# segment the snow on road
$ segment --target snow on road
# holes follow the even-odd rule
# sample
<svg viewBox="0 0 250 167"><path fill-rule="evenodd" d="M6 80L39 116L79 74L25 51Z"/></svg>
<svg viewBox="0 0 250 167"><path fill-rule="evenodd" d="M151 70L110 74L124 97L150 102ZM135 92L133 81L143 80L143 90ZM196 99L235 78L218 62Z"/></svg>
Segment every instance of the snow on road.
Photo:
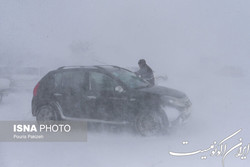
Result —
<svg viewBox="0 0 250 167"><path fill-rule="evenodd" d="M0 107L0 116L1 114L0 120L23 120L34 120L34 118L32 118L31 111L31 107L32 91L19 91L15 92L10 92L6 98L5 96Z"/></svg>
<svg viewBox="0 0 250 167"><path fill-rule="evenodd" d="M211 151L206 152L190 156L177 157L169 154L170 151L177 152L192 152L201 149L203 150L209 148L214 141L218 142L242 128L241 132L226 142L230 148L239 143L241 137L243 141L243 145L247 145L250 141L249 130L250 132L249 117L250 106L249 102L250 96L248 92L250 88L249 80L249 75L234 77L212 74L195 77L185 77L185 75L173 78L166 82L160 84L182 90L189 96L193 104L193 111L192 116L188 124L170 131L168 135L163 136L143 137L125 132L118 133L98 132L88 132L88 138L87 142L77 143L60 143L54 142L48 143L0 143L0 165L4 167L43 167L47 166L74 167L86 166L91 167L110 167L114 166L123 167L149 167L184 166L222 166L222 156L210 156ZM10 93L9 96L5 97L0 107L0 120L35 120L32 116L30 107L32 95L32 90L28 91L19 91ZM249 159L244 160L234 157L237 151L235 150L226 157L225 162L225 167L233 167L237 166L244 167L249 166ZM189 142L184 145L183 142ZM203 161L201 157L204 157Z"/></svg>

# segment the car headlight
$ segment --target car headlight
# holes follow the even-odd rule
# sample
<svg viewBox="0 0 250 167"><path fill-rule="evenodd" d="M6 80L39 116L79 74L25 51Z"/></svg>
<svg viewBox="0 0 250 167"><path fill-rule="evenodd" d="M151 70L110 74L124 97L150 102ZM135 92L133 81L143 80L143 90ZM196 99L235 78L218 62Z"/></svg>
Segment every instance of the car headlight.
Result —
<svg viewBox="0 0 250 167"><path fill-rule="evenodd" d="M191 106L191 102L190 101L187 97L181 98L176 98L168 96L162 96L161 101L162 99L162 103L165 105L168 105L173 106L180 107L184 108L182 107L187 107Z"/></svg>

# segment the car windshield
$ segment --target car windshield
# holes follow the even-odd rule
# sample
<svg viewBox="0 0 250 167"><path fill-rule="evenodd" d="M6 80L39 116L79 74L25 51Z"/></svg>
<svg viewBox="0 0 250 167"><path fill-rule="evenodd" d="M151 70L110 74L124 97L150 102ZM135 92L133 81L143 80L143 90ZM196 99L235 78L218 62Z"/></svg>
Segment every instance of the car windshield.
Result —
<svg viewBox="0 0 250 167"><path fill-rule="evenodd" d="M136 74L127 70L119 68L111 68L113 69L108 69L109 72L124 83L124 84L130 88L134 89L143 88L150 86L150 84L146 81L137 76Z"/></svg>

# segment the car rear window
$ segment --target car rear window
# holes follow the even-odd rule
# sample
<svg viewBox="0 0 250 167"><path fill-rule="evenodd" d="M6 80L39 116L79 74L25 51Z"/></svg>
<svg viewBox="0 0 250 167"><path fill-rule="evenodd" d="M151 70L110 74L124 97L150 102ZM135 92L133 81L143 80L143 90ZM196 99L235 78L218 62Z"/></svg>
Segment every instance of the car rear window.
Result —
<svg viewBox="0 0 250 167"><path fill-rule="evenodd" d="M60 75L56 76L55 83L55 85L59 86L61 82L61 86L63 89L67 89L69 88L75 91L78 91L87 90L87 83L85 75L86 72L81 70L82 71L65 71Z"/></svg>

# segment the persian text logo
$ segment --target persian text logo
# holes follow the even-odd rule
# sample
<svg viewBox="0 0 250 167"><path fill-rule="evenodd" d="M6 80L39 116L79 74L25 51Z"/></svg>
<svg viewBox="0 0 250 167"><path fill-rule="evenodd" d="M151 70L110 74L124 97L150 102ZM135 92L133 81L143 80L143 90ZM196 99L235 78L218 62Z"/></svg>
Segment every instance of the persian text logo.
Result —
<svg viewBox="0 0 250 167"><path fill-rule="evenodd" d="M201 153L210 152L210 156L221 156L222 158L222 163L223 167L225 166L225 160L227 156L235 150L237 150L236 154L235 155L236 158L241 158L239 159L244 160L246 159L250 149L250 144L245 145L243 146L242 138L239 139L239 143L229 148L225 141L227 141L238 134L243 129L240 129L234 133L226 138L219 142L214 141L208 148L204 149L200 149L195 151L189 152L184 152L180 153L176 152L169 152L170 155L175 156L189 156ZM201 160L202 158L203 160L207 158L207 156L201 156ZM182 143L184 144L188 144L188 142L186 141Z"/></svg>

